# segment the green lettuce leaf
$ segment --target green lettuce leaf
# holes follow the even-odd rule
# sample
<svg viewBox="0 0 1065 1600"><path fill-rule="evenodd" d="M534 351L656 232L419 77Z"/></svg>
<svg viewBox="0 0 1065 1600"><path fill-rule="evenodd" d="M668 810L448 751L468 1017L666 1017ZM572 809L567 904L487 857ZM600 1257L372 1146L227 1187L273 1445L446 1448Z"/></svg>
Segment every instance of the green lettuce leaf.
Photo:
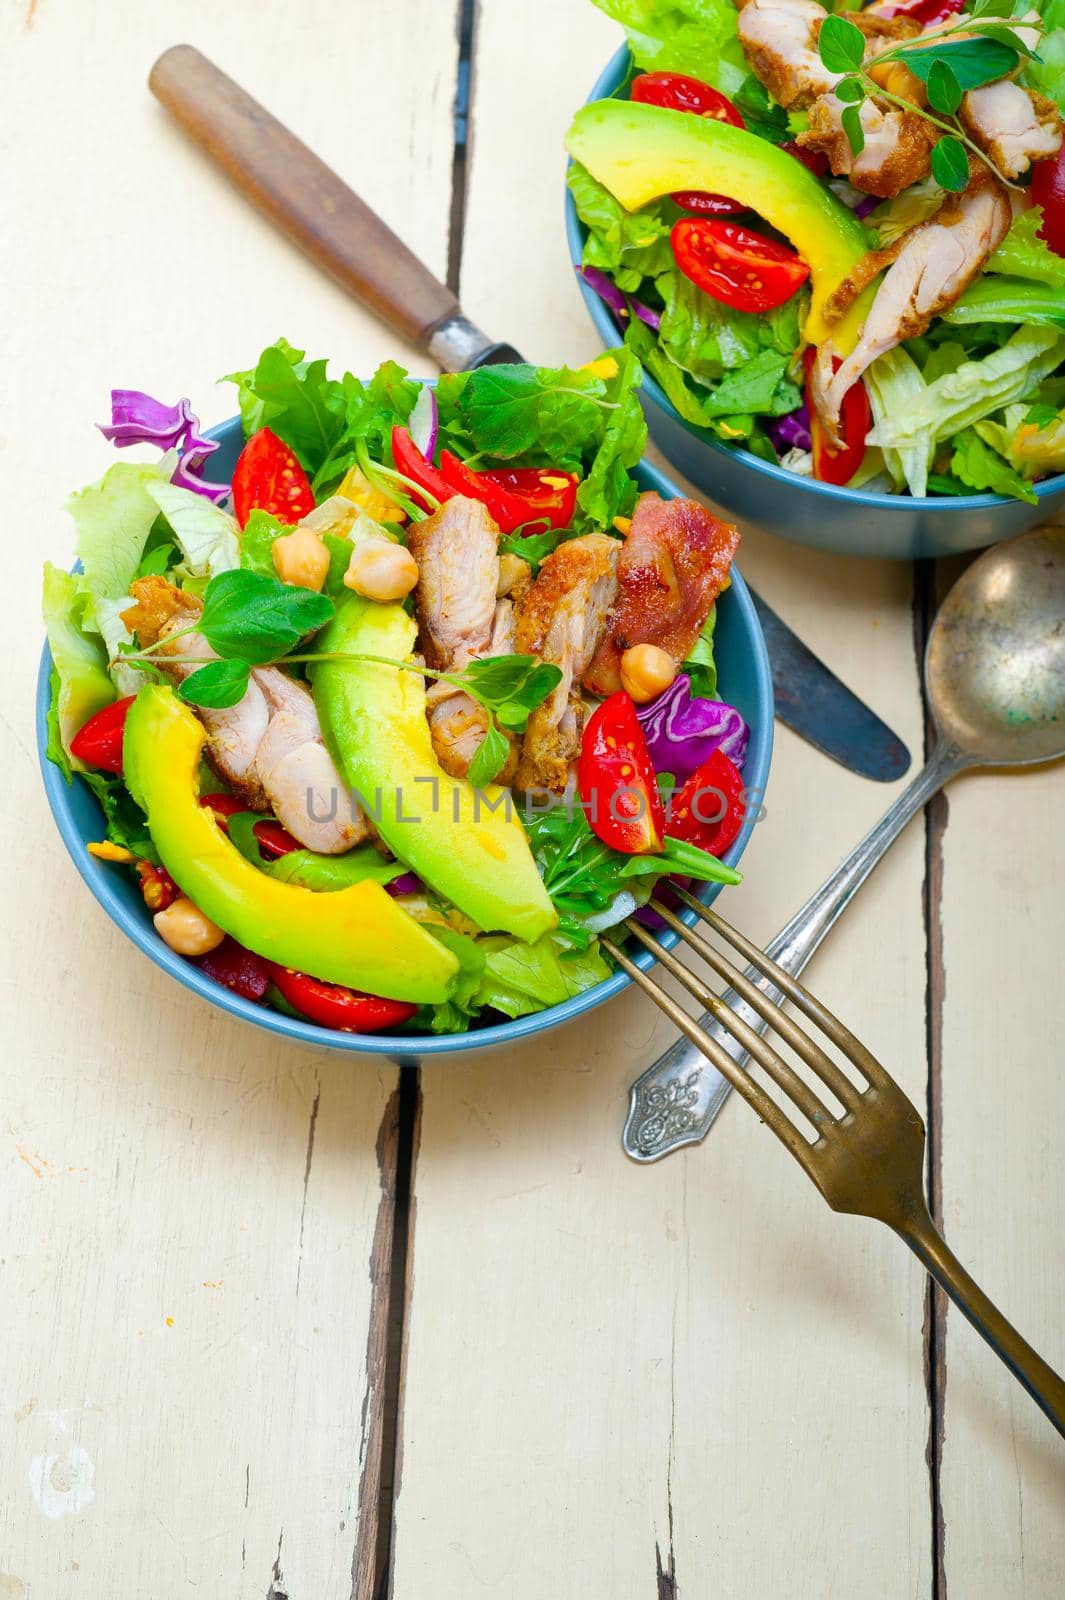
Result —
<svg viewBox="0 0 1065 1600"><path fill-rule="evenodd" d="M617 362L618 372L607 384L607 406L605 427L585 476L577 491L578 518L585 526L608 528L617 516L627 514L635 503L637 488L631 472L643 456L647 440L647 425L638 396L643 371L629 348L620 348L608 353Z"/></svg>
<svg viewBox="0 0 1065 1600"><path fill-rule="evenodd" d="M743 85L749 70L737 37L736 12L730 0L593 0L599 8L624 27L635 64L644 71L674 71L700 77L727 94L735 94Z"/></svg>
<svg viewBox="0 0 1065 1600"><path fill-rule="evenodd" d="M1032 504L1038 504L1038 498L1031 487L1009 463L973 428L966 428L954 438L951 460L951 470L954 477L975 490L992 492L1021 499Z"/></svg>
<svg viewBox="0 0 1065 1600"><path fill-rule="evenodd" d="M627 212L617 199L579 163L572 162L567 173L567 181L580 219L589 230L582 257L582 265L606 271L623 291L635 293L644 279L671 270L673 263L670 232L673 222L683 213L668 200L658 200L636 212Z"/></svg>
<svg viewBox="0 0 1065 1600"><path fill-rule="evenodd" d="M203 496L164 480L146 484L147 496L154 510L162 513L176 540L190 572L196 576L208 574L212 577L240 566L240 530L235 518Z"/></svg>
<svg viewBox="0 0 1065 1600"><path fill-rule="evenodd" d="M1028 60L1021 76L1021 81L1056 102L1061 110L1065 112L1065 0L1042 0L1038 7L1045 31L1038 45L1038 60Z"/></svg>
<svg viewBox="0 0 1065 1600"><path fill-rule="evenodd" d="M479 939L477 943L485 962L484 973L475 996L478 1007L489 1007L513 1018L559 1004L610 976L611 971L594 940L583 950L568 949L564 940L549 933L531 945L504 935L491 935Z"/></svg>
<svg viewBox="0 0 1065 1600"><path fill-rule="evenodd" d="M46 562L44 569L42 603L43 618L54 662L52 720L60 748L69 759L70 738L97 712L116 698L115 688L107 669L107 652L91 617L91 596L77 577ZM56 756L54 742L49 754ZM69 777L69 764L64 769Z"/></svg>
<svg viewBox="0 0 1065 1600"><path fill-rule="evenodd" d="M663 303L659 340L662 351L685 371L704 384L713 384L729 371L740 368L765 349L790 356L800 343L800 329L809 302L805 292L794 296L777 309L764 314L738 312L707 295L671 264L671 270L656 277L655 287Z"/></svg>
<svg viewBox="0 0 1065 1600"><path fill-rule="evenodd" d="M1035 281L1059 289L1065 288L1065 259L1053 252L1038 235L1043 215L1041 207L1033 206L1015 219L1007 236L988 262L987 271Z"/></svg>
<svg viewBox="0 0 1065 1600"><path fill-rule="evenodd" d="M91 769L85 769L80 774L96 796L104 814L106 838L114 844L128 850L138 859L158 864L159 858L147 826L146 818L131 796L122 779Z"/></svg>
<svg viewBox="0 0 1065 1600"><path fill-rule="evenodd" d="M117 598L126 595L140 563L160 509L151 492L160 487L170 487L168 479L177 461L175 452L152 464L115 463L96 484L90 485L71 496L66 505L76 527L76 552L84 570L85 585L91 596ZM203 497L189 496L208 506Z"/></svg>
<svg viewBox="0 0 1065 1600"><path fill-rule="evenodd" d="M718 674L714 655L713 640L717 617L716 603L711 609L689 657L683 662L681 668L690 678L692 695L697 698L714 699L716 695Z"/></svg>

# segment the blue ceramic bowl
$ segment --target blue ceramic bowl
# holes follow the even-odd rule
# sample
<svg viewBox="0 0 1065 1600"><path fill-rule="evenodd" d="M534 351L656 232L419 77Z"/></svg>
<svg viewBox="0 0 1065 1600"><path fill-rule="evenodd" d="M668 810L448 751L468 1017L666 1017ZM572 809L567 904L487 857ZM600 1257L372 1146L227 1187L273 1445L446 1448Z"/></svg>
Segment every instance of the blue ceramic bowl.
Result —
<svg viewBox="0 0 1065 1600"><path fill-rule="evenodd" d="M654 379L645 373L642 395L651 438L673 465L702 492L717 511L740 524L764 530L796 542L841 554L906 559L940 556L985 547L1037 524L1065 503L1065 474L1059 474L1037 485L1038 506L988 493L959 497L912 498L849 489L818 483L766 462L746 450L725 445L710 432L683 420ZM578 279L586 306L605 346L617 345L620 330L611 311L586 283ZM625 81L631 66L628 49L621 47L591 90L589 102L613 96ZM567 236L573 266L579 268L586 236L570 193L566 195Z"/></svg>
<svg viewBox="0 0 1065 1600"><path fill-rule="evenodd" d="M196 994L229 1013L289 1040L358 1054L383 1056L406 1066L437 1057L510 1045L572 1020L620 992L632 981L621 972L569 1001L536 1014L461 1035L349 1035L320 1028L242 998L214 982L169 949L155 932L151 917L130 874L91 858L85 845L104 836L102 813L90 789L76 777L70 786L46 756L51 657L47 644L42 654L37 691L37 741L46 794L59 832L80 874L110 917L151 960ZM720 600L715 642L722 697L738 707L752 728L744 775L749 789L765 790L771 759L774 709L770 670L762 631L742 576L734 568L732 584ZM208 476L228 482L243 440L238 418L209 431L222 447L208 462ZM644 463L637 471L640 487L673 499L681 492L658 470ZM723 859L735 865L746 846L755 822L751 817ZM642 968L651 965L651 956L643 950L633 957ZM661 942L670 947L677 938L667 932Z"/></svg>

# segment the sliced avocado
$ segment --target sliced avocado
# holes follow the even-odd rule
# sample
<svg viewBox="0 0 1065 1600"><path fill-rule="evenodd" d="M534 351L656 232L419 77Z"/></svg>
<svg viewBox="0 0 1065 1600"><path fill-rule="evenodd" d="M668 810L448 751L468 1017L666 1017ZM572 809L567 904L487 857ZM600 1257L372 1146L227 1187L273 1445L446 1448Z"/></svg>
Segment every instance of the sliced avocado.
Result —
<svg viewBox="0 0 1065 1600"><path fill-rule="evenodd" d="M788 238L811 269L812 302L804 336L815 345L830 337L840 355L851 350L867 311L870 290L830 329L823 317L824 304L870 247L862 224L811 172L786 151L750 133L722 121L637 102L607 100L589 103L576 114L566 141L568 151L631 212L657 198L682 189L724 193L747 205Z"/></svg>
<svg viewBox="0 0 1065 1600"><path fill-rule="evenodd" d="M185 893L210 919L257 955L319 978L377 995L419 1003L437 1003L448 999L459 967L455 956L402 910L378 883L367 881L333 892L321 893L273 880L249 863L219 829L212 813L198 804L198 770L205 729L169 686L149 685L141 689L126 718L123 745L125 782L147 815L149 830L164 866Z"/></svg>
<svg viewBox="0 0 1065 1600"><path fill-rule="evenodd" d="M427 720L424 682L417 674L370 662L318 662L311 668L314 696L321 723L343 776L366 805L384 840L397 856L485 931L504 931L531 942L556 924L557 916L536 867L521 821L507 812L507 792L494 784L482 791L445 773L434 754ZM377 604L352 593L338 601L336 615L317 639L320 651L376 655L405 662L414 649L417 627L400 604Z"/></svg>

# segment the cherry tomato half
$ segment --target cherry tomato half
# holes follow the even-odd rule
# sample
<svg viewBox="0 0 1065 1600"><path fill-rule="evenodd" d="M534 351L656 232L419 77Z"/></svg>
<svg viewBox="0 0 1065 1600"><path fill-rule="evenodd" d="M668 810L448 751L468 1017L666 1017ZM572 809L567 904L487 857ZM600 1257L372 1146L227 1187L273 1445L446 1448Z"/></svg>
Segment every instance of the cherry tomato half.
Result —
<svg viewBox="0 0 1065 1600"><path fill-rule="evenodd" d="M1043 208L1043 220L1038 231L1040 236L1054 253L1065 258L1065 145L1054 157L1036 162L1033 167L1031 193L1033 201Z"/></svg>
<svg viewBox="0 0 1065 1600"><path fill-rule="evenodd" d="M745 122L737 107L723 94L701 80L677 73L660 72L639 75L633 81L630 92L631 100L682 111L724 122L741 129L745 128ZM725 195L701 191L677 191L671 197L683 209L703 215L732 215L750 208Z"/></svg>
<svg viewBox="0 0 1065 1600"><path fill-rule="evenodd" d="M730 308L746 312L765 312L781 305L790 298L809 276L809 267L794 251L763 235L730 222L706 218L682 218L671 230L671 244L678 267L697 287Z"/></svg>
<svg viewBox="0 0 1065 1600"><path fill-rule="evenodd" d="M366 1033L400 1025L412 1018L419 1008L414 1004L366 994L324 981L269 962L270 977L285 1000L305 1017L323 1027L354 1033Z"/></svg>
<svg viewBox="0 0 1065 1600"><path fill-rule="evenodd" d="M123 771L122 749L125 720L135 696L129 696L105 706L86 722L70 742L70 752L80 762L120 776Z"/></svg>
<svg viewBox="0 0 1065 1600"><path fill-rule="evenodd" d="M477 477L483 482L495 485L523 502L526 510L523 522L546 521L550 528L564 529L570 526L574 516L579 479L576 475L551 468L512 468L478 472Z"/></svg>
<svg viewBox="0 0 1065 1600"><path fill-rule="evenodd" d="M298 841L277 821L264 819L254 825L253 832L264 857L276 859L302 847ZM219 827L223 832L228 833L228 820L231 816L249 810L247 805L239 796L223 793L214 793L200 797L201 806L211 810Z"/></svg>
<svg viewBox="0 0 1065 1600"><path fill-rule="evenodd" d="M744 823L746 812L743 779L738 767L718 749L688 779L680 790L674 795L666 830L668 835L696 845L718 857L734 842Z"/></svg>
<svg viewBox="0 0 1065 1600"><path fill-rule="evenodd" d="M661 851L665 832L665 816L643 730L638 720L632 698L622 689L609 696L593 713L584 730L577 774L578 788L592 831L611 848L630 854Z"/></svg>
<svg viewBox="0 0 1065 1600"><path fill-rule="evenodd" d="M817 177L825 177L829 171L829 164L826 155L822 151L805 148L794 142L787 142L781 148L791 155Z"/></svg>
<svg viewBox="0 0 1065 1600"><path fill-rule="evenodd" d="M849 482L863 461L866 450L866 437L872 425L871 407L863 380L859 379L845 394L840 411L840 433L843 443L841 448L834 448L828 442L824 427L818 416L812 392L812 373L817 353L811 346L804 354L804 367L806 375L806 399L810 420L814 476L817 480L842 486ZM838 358L832 358L835 371L841 363Z"/></svg>
<svg viewBox="0 0 1065 1600"><path fill-rule="evenodd" d="M232 488L234 513L240 526L244 527L252 510L261 509L270 513L284 523L294 525L315 508L315 501L307 475L292 449L267 428L261 428L249 438L238 459L234 472Z"/></svg>
<svg viewBox="0 0 1065 1600"><path fill-rule="evenodd" d="M396 470L424 490L441 504L457 493L445 480L414 442L407 428L394 425L391 438L393 461ZM425 510L430 509L429 502L412 492L412 497Z"/></svg>

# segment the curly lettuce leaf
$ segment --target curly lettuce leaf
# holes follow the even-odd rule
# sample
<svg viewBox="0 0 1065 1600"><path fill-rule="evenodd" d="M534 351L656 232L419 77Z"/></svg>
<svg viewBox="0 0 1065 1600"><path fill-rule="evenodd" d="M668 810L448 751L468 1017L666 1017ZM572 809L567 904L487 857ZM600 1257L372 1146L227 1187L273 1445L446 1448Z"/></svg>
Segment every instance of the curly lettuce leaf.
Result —
<svg viewBox="0 0 1065 1600"><path fill-rule="evenodd" d="M484 972L475 996L477 1008L488 1007L513 1018L559 1004L609 977L612 973L594 940L583 951L567 948L565 939L549 933L531 945L504 935L491 935L478 940L477 945L484 958Z"/></svg>
<svg viewBox="0 0 1065 1600"><path fill-rule="evenodd" d="M643 71L673 71L696 76L728 94L734 94L742 87L749 71L737 34L737 13L730 0L593 0L600 9L624 27L634 62Z"/></svg>
<svg viewBox="0 0 1065 1600"><path fill-rule="evenodd" d="M962 483L978 491L987 491L1020 499L1032 504L1038 504L1038 498L1031 487L1009 463L973 428L966 428L954 438L951 460L951 474Z"/></svg>
<svg viewBox="0 0 1065 1600"><path fill-rule="evenodd" d="M727 372L744 366L762 351L767 349L789 356L797 349L808 303L806 293L793 296L781 306L766 313L748 313L732 310L699 289L671 263L670 270L656 277L655 287L663 303L659 338L661 349L675 364L703 384L713 384Z"/></svg>
<svg viewBox="0 0 1065 1600"><path fill-rule="evenodd" d="M67 760L59 763L69 778L70 740L93 715L116 698L115 687L107 669L107 652L92 620L91 597L80 579L46 562L43 576L42 613L54 664L51 721L58 738L58 750L50 740L49 754L56 760L60 749Z"/></svg>
<svg viewBox="0 0 1065 1600"><path fill-rule="evenodd" d="M635 292L646 277L654 277L671 269L674 264L669 231L681 212L667 200L658 200L636 212L630 212L579 163L574 161L567 171L567 182L580 219L588 230L581 264L607 272L619 288L626 292Z"/></svg>
<svg viewBox="0 0 1065 1600"><path fill-rule="evenodd" d="M154 512L161 512L170 528L191 574L198 576L208 574L212 577L240 566L240 533L236 518L202 496L167 481L156 481L145 486Z"/></svg>
<svg viewBox="0 0 1065 1600"><path fill-rule="evenodd" d="M76 529L76 553L84 569L85 586L93 597L117 598L126 595L139 566L159 510L151 491L160 486L167 486L178 456L173 452L154 464L115 463L99 481L73 494L66 503Z"/></svg>
<svg viewBox="0 0 1065 1600"><path fill-rule="evenodd" d="M1024 279L1030 279L1059 290L1065 287L1065 258L1058 255L1037 235L1042 224L1043 214L1041 206L1032 206L1016 218L1002 243L987 262L987 271Z"/></svg>
<svg viewBox="0 0 1065 1600"><path fill-rule="evenodd" d="M691 692L694 697L712 700L716 695L718 675L714 653L713 641L717 617L716 603L712 607L688 658L682 664L681 670L688 675L691 685Z"/></svg>

